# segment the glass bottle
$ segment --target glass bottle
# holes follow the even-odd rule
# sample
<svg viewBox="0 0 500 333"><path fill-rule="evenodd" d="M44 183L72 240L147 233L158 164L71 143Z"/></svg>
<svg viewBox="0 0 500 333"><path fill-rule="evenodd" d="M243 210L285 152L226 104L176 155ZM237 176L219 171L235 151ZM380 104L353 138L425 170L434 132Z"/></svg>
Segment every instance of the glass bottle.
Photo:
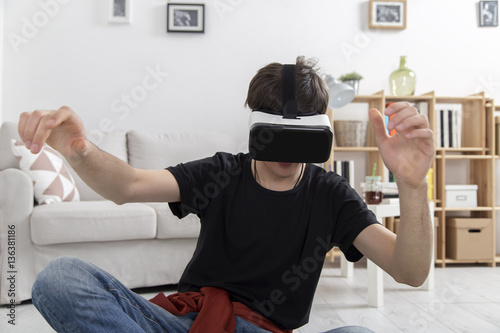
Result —
<svg viewBox="0 0 500 333"><path fill-rule="evenodd" d="M396 96L405 96L414 95L415 91L416 81L416 76L414 72L406 67L406 56L400 56L400 64L399 68L391 73L389 78L391 95Z"/></svg>
<svg viewBox="0 0 500 333"><path fill-rule="evenodd" d="M382 189L381 176L366 176L365 181L364 190L363 190L365 202L368 204L380 204L382 201Z"/></svg>

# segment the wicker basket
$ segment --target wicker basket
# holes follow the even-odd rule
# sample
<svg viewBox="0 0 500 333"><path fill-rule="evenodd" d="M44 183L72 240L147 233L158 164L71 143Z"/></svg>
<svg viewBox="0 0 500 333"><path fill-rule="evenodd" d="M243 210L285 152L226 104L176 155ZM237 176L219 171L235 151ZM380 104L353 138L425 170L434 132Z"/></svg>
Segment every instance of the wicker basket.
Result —
<svg viewBox="0 0 500 333"><path fill-rule="evenodd" d="M337 146L342 147L362 147L366 146L367 135L368 125L368 121L353 121L355 120L342 121L334 121L334 130L335 138Z"/></svg>

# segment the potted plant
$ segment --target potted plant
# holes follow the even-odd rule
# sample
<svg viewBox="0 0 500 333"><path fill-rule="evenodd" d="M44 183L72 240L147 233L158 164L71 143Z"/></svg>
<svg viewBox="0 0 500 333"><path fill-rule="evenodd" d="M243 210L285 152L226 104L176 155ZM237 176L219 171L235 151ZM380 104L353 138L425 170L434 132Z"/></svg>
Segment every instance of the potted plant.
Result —
<svg viewBox="0 0 500 333"><path fill-rule="evenodd" d="M340 76L339 80L347 84L348 84L354 88L355 94L358 94L359 86L359 81L364 78L358 73L356 72L352 72L350 73L344 74Z"/></svg>

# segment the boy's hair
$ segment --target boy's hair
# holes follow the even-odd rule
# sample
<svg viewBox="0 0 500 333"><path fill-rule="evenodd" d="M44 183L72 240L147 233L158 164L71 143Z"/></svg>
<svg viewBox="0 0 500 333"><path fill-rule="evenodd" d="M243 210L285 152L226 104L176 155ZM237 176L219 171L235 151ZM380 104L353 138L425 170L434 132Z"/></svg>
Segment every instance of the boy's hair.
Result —
<svg viewBox="0 0 500 333"><path fill-rule="evenodd" d="M326 83L318 74L315 68L317 62L310 59L306 60L302 55L296 58L296 92L297 114L316 112L323 115L327 110L329 97ZM267 109L282 112L282 79L283 65L279 63L272 63L260 69L250 82L248 92L247 99L245 104L252 110L260 110Z"/></svg>

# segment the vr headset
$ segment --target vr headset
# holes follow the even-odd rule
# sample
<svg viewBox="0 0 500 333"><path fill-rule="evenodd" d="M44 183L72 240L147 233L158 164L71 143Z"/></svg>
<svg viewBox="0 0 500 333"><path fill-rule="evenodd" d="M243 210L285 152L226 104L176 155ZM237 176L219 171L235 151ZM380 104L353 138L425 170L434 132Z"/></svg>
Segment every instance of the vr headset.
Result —
<svg viewBox="0 0 500 333"><path fill-rule="evenodd" d="M297 104L295 98L295 65L283 65L283 80L282 84L283 108L282 112L267 109L251 111L249 125L249 151L252 158L256 160L278 162L301 163L321 163L327 161L331 152L333 133L328 116L315 112L297 115Z"/></svg>

